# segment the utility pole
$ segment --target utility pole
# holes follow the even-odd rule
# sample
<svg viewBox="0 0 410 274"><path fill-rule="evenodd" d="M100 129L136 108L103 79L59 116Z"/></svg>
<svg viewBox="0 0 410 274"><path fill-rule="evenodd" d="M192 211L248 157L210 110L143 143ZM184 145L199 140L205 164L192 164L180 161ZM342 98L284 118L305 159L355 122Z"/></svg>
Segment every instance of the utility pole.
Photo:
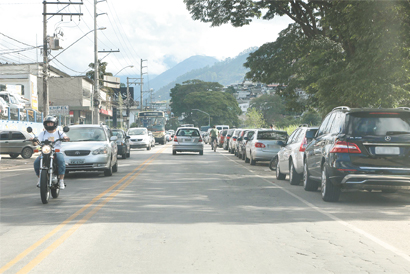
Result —
<svg viewBox="0 0 410 274"><path fill-rule="evenodd" d="M98 45L97 34L97 0L94 0L94 91L93 102L91 102L92 106L92 123L100 124L99 123L99 103L98 103L96 108L95 109L94 101L99 102L99 92L98 88L99 82L98 69L99 65L98 58L98 50L97 43ZM93 114L95 110L95 118L94 120Z"/></svg>
<svg viewBox="0 0 410 274"><path fill-rule="evenodd" d="M72 5L70 4L82 5L84 2L49 2L43 1L43 111L44 117L47 117L49 112L49 103L48 80L48 48L47 25L47 20L46 16L49 15L74 16L82 16L84 13L47 13L47 4L63 4Z"/></svg>
<svg viewBox="0 0 410 274"><path fill-rule="evenodd" d="M145 60L141 59L141 65L140 72L141 76L140 80L141 78L140 87L140 109L142 112L143 108L143 74L146 74L144 73L143 72L143 68L147 66L143 66L143 62L148 60Z"/></svg>

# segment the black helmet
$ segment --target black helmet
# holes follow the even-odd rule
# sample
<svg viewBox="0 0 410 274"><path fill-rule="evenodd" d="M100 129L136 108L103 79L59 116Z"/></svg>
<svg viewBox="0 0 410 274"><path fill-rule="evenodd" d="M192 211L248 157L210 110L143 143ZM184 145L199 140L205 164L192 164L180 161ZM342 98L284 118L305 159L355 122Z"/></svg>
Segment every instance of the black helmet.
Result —
<svg viewBox="0 0 410 274"><path fill-rule="evenodd" d="M56 129L58 125L58 121L56 117L54 116L47 116L43 123L45 129L48 130L52 130ZM47 123L49 123L52 122L53 124L53 126L47 126Z"/></svg>

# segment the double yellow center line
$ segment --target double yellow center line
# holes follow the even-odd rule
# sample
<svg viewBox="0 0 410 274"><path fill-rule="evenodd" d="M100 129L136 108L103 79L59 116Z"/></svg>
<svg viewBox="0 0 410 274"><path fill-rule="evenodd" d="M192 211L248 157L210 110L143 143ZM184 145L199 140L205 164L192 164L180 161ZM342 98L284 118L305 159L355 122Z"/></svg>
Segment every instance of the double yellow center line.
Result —
<svg viewBox="0 0 410 274"><path fill-rule="evenodd" d="M113 192L92 209L89 213L76 223L72 227L37 256L19 271L16 273L27 273L30 271L50 254L68 238L82 225L86 222L106 204L116 196L132 182L133 182L135 178L151 164L168 146L166 146L153 155L138 166L131 172L122 178L116 183L94 198L86 205L68 218L56 227L49 233L18 255L12 260L2 267L0 269L0 273L3 273L11 267L21 260L68 224L102 198L118 186L118 189Z"/></svg>

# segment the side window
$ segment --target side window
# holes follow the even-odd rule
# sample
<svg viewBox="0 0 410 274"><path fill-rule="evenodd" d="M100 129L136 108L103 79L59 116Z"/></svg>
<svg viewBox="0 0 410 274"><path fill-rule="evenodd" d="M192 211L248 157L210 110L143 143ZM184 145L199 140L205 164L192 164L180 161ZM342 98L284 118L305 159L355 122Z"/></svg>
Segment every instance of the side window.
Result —
<svg viewBox="0 0 410 274"><path fill-rule="evenodd" d="M24 140L26 139L24 135L20 132L12 132L12 140Z"/></svg>
<svg viewBox="0 0 410 274"><path fill-rule="evenodd" d="M318 132L317 136L320 136L324 134L325 133L325 129L328 123L329 119L331 115L327 115L321 124L318 130Z"/></svg>
<svg viewBox="0 0 410 274"><path fill-rule="evenodd" d="M332 113L329 119L328 124L327 124L325 129L324 130L324 134L326 134L330 133L332 127L335 120L335 118L337 114L338 113Z"/></svg>
<svg viewBox="0 0 410 274"><path fill-rule="evenodd" d="M295 138L295 143L299 143L302 142L305 135L306 129L301 129L300 128L299 133Z"/></svg>
<svg viewBox="0 0 410 274"><path fill-rule="evenodd" d="M9 133L7 132L3 132L5 133L1 133L0 136L0 140L8 140L9 138Z"/></svg>
<svg viewBox="0 0 410 274"><path fill-rule="evenodd" d="M336 134L340 132L343 128L344 116L341 112L337 112L339 113L336 113L336 116L333 123L332 124L332 128L331 126L330 133L332 134Z"/></svg>
<svg viewBox="0 0 410 274"><path fill-rule="evenodd" d="M287 144L292 144L294 139L298 132L298 129L296 129L290 136L288 139Z"/></svg>

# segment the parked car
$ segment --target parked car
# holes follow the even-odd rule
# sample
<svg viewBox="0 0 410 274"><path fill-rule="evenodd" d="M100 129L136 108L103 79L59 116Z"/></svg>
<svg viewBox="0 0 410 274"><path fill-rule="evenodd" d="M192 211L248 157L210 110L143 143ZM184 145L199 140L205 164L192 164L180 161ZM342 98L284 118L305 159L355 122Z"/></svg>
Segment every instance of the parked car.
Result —
<svg viewBox="0 0 410 274"><path fill-rule="evenodd" d="M33 144L29 139L33 137L29 133L25 131L9 130L2 130L0 133L0 154L9 154L12 159L16 158L20 155L25 159L31 158L34 151L36 147Z"/></svg>
<svg viewBox="0 0 410 274"><path fill-rule="evenodd" d="M200 132L198 128L194 127L182 127L177 129L176 133L173 140L172 149L173 155L176 155L177 152L199 152L200 155L203 155L203 146L204 148L202 137L200 136Z"/></svg>
<svg viewBox="0 0 410 274"><path fill-rule="evenodd" d="M234 152L235 156L239 157L237 158L242 158L242 155L239 154L239 147L243 139L243 135L247 131L242 129L239 133L239 134L235 143L235 147Z"/></svg>
<svg viewBox="0 0 410 274"><path fill-rule="evenodd" d="M155 138L152 133L153 132L149 131L148 132L151 142L151 147L155 147Z"/></svg>
<svg viewBox="0 0 410 274"><path fill-rule="evenodd" d="M243 137L241 141L239 141L238 150L238 154L239 154L241 159L244 160L245 160L246 150L246 145L250 138L251 138L255 131L254 129L248 129L244 131Z"/></svg>
<svg viewBox="0 0 410 274"><path fill-rule="evenodd" d="M318 129L318 127L310 127L307 125L300 125L289 137L285 147L282 148L278 153L277 157L273 158L276 163L276 178L281 180L285 179L286 175L289 174L289 178L290 184L295 185L300 185L303 174L303 158L304 152L308 144L312 140Z"/></svg>
<svg viewBox="0 0 410 274"><path fill-rule="evenodd" d="M276 156L280 149L285 145L287 141L288 135L286 131L273 130L267 129L256 129L250 140L247 142L246 149L245 162L248 163L250 162L251 165L255 165L257 161L269 161Z"/></svg>
<svg viewBox="0 0 410 274"><path fill-rule="evenodd" d="M144 127L139 127L141 128L132 128L128 129L127 133L130 137L130 144L131 148L146 148L147 150L151 150L152 144L152 142L150 137L148 133L148 129Z"/></svg>
<svg viewBox="0 0 410 274"><path fill-rule="evenodd" d="M222 148L225 140L225 137L227 133L228 129L225 129L221 131L218 138L218 145L221 149Z"/></svg>
<svg viewBox="0 0 410 274"><path fill-rule="evenodd" d="M117 140L117 136L113 136L111 131L108 127L101 125L84 124L70 126L70 131L66 133L70 140L69 142L62 142L61 150L65 155L66 169L66 173L73 171L104 171L104 176L111 176L113 172L117 172L118 168L118 161L117 157L118 153Z"/></svg>
<svg viewBox="0 0 410 274"><path fill-rule="evenodd" d="M227 133L224 140L223 148L224 150L228 150L229 148L229 143L232 136L232 133L233 135L235 129L228 129Z"/></svg>
<svg viewBox="0 0 410 274"><path fill-rule="evenodd" d="M130 136L126 135L125 131L121 129L112 129L112 134L117 136L117 141L118 155L121 155L123 159L130 157L130 149L131 151L130 142Z"/></svg>
<svg viewBox="0 0 410 274"><path fill-rule="evenodd" d="M242 130L243 129L235 129L229 141L228 147L228 151L232 154L235 154L236 144L237 139L239 135Z"/></svg>
<svg viewBox="0 0 410 274"><path fill-rule="evenodd" d="M379 190L387 193L410 187L410 108L382 109L336 107L324 119L311 143L307 147L305 151L303 182L305 190L317 190L321 185L321 196L324 201L335 202L339 200L342 189Z"/></svg>

